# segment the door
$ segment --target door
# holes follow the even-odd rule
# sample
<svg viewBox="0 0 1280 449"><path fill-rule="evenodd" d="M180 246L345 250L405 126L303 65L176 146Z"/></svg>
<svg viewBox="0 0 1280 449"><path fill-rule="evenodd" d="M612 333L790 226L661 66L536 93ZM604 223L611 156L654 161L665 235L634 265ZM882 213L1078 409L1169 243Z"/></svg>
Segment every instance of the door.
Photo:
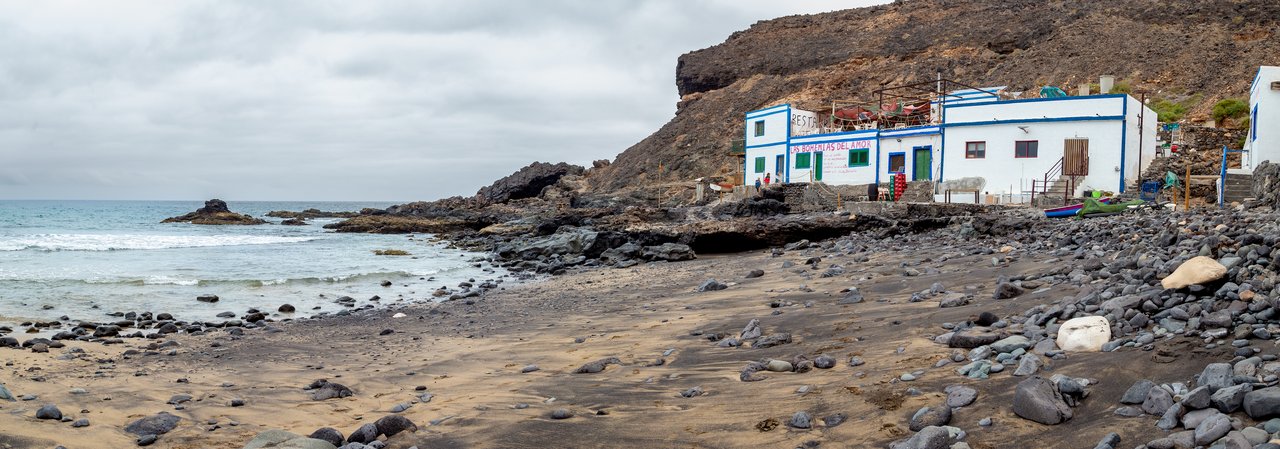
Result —
<svg viewBox="0 0 1280 449"><path fill-rule="evenodd" d="M931 158L932 150L931 146L925 146L923 147L913 147L913 174L912 181L931 180Z"/></svg>
<svg viewBox="0 0 1280 449"><path fill-rule="evenodd" d="M822 181L823 165L823 152L814 152L813 179L816 181Z"/></svg>
<svg viewBox="0 0 1280 449"><path fill-rule="evenodd" d="M1066 176L1088 176L1089 170L1088 139L1074 138L1072 139L1065 139L1064 148L1064 154L1062 174Z"/></svg>
<svg viewBox="0 0 1280 449"><path fill-rule="evenodd" d="M775 168L773 180L777 183L782 183L786 166L785 159L785 155L777 155L776 158Z"/></svg>

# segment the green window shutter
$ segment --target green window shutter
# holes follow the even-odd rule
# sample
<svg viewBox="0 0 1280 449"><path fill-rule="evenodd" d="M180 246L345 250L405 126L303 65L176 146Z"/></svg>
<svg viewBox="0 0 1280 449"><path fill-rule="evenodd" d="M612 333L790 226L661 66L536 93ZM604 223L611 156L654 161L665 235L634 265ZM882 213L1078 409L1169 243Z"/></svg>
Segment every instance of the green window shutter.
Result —
<svg viewBox="0 0 1280 449"><path fill-rule="evenodd" d="M849 151L849 158L848 167L860 167L869 165L869 149L855 149Z"/></svg>
<svg viewBox="0 0 1280 449"><path fill-rule="evenodd" d="M797 153L796 156L795 169L807 169L811 168L811 153Z"/></svg>
<svg viewBox="0 0 1280 449"><path fill-rule="evenodd" d="M766 157L756 157L755 160L755 173L759 174L765 171Z"/></svg>
<svg viewBox="0 0 1280 449"><path fill-rule="evenodd" d="M765 132L765 120L759 120L754 123L754 136L759 137L764 136Z"/></svg>

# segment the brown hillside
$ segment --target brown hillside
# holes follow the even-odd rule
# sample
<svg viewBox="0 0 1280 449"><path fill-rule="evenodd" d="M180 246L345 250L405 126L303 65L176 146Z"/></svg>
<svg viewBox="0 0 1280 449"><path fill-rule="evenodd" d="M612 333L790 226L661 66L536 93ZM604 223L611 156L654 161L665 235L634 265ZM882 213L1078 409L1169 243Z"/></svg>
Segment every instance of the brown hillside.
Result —
<svg viewBox="0 0 1280 449"><path fill-rule="evenodd" d="M864 99L881 84L932 80L940 70L944 77L977 86L1011 85L1011 90L1033 90L1045 85L1070 87L1108 73L1154 97L1176 100L1200 93L1203 101L1191 111L1203 116L1219 98L1244 97L1258 65L1280 65L1280 3L1273 0L1204 1L1132 1L1120 2L1012 0L985 1L913 0L888 5L763 21L730 36L724 43L680 56L675 80L682 98L675 117L655 133L621 153L614 162L591 176L595 190L614 191L656 182L657 165L664 165L663 182L732 173L735 160L727 154L730 141L742 135L742 113L784 102L809 110L829 109L831 99Z"/></svg>

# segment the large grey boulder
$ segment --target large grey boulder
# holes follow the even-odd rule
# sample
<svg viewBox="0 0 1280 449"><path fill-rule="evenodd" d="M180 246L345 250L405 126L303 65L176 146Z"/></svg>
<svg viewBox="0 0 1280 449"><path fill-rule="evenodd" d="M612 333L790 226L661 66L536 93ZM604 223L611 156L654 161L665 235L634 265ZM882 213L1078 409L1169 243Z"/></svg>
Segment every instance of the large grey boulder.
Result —
<svg viewBox="0 0 1280 449"><path fill-rule="evenodd" d="M1033 376L1017 384L1013 401L1013 412L1022 418L1048 425L1060 424L1072 418L1072 412L1053 383L1039 376Z"/></svg>
<svg viewBox="0 0 1280 449"><path fill-rule="evenodd" d="M1274 417L1280 417L1280 387L1268 387L1248 392L1244 395L1243 402L1243 406L1247 414L1253 419L1258 420Z"/></svg>
<svg viewBox="0 0 1280 449"><path fill-rule="evenodd" d="M1213 407L1224 413L1231 413L1239 409L1242 405L1244 397L1248 392L1252 391L1252 384L1247 383L1219 389L1211 395L1211 403Z"/></svg>
<svg viewBox="0 0 1280 449"><path fill-rule="evenodd" d="M1194 441L1196 445L1207 445L1221 438L1233 429L1230 419L1227 415L1220 413L1215 413L1204 420L1194 429Z"/></svg>
<svg viewBox="0 0 1280 449"><path fill-rule="evenodd" d="M1213 363L1206 366L1197 379L1197 386L1208 386L1211 392L1234 385L1233 378L1233 368L1231 364L1227 363Z"/></svg>
<svg viewBox="0 0 1280 449"><path fill-rule="evenodd" d="M891 445L891 449L946 449L950 447L950 433L943 427L930 426L924 428L907 440L896 443Z"/></svg>
<svg viewBox="0 0 1280 449"><path fill-rule="evenodd" d="M247 443L242 449L337 449L334 445L326 441L318 439L304 437L288 432L281 430L269 430L260 433Z"/></svg>
<svg viewBox="0 0 1280 449"><path fill-rule="evenodd" d="M948 341L948 345L953 348L973 349L996 342L1000 339L1000 335L992 332L986 332L971 329L955 332Z"/></svg>
<svg viewBox="0 0 1280 449"><path fill-rule="evenodd" d="M1146 414L1159 416L1169 409L1174 403L1172 395L1168 391L1163 388L1156 386L1148 390L1148 394L1142 404L1142 409Z"/></svg>
<svg viewBox="0 0 1280 449"><path fill-rule="evenodd" d="M1122 396L1120 403L1125 404L1141 404L1147 399L1149 391L1155 386L1154 382L1146 379L1142 379L1137 382L1128 389L1126 391Z"/></svg>
<svg viewBox="0 0 1280 449"><path fill-rule="evenodd" d="M951 408L944 404L939 406L928 406L920 408L909 420L909 428L913 431L920 431L926 427L935 426L944 426L950 423L951 415Z"/></svg>

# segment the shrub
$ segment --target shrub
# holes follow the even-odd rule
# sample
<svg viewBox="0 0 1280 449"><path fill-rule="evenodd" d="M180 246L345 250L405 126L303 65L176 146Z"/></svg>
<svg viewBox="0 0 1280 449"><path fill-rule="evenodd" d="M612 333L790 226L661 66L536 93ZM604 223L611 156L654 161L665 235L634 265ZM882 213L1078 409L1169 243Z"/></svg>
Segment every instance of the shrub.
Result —
<svg viewBox="0 0 1280 449"><path fill-rule="evenodd" d="M1187 109L1186 105L1177 102L1173 102L1165 99L1157 100L1152 106L1152 109L1158 113L1158 122L1176 122L1180 120L1185 116Z"/></svg>
<svg viewBox="0 0 1280 449"><path fill-rule="evenodd" d="M1220 101L1214 105L1212 114L1215 122L1220 124L1227 119L1235 119L1247 116L1249 113L1249 108L1248 103L1241 99L1229 98Z"/></svg>

